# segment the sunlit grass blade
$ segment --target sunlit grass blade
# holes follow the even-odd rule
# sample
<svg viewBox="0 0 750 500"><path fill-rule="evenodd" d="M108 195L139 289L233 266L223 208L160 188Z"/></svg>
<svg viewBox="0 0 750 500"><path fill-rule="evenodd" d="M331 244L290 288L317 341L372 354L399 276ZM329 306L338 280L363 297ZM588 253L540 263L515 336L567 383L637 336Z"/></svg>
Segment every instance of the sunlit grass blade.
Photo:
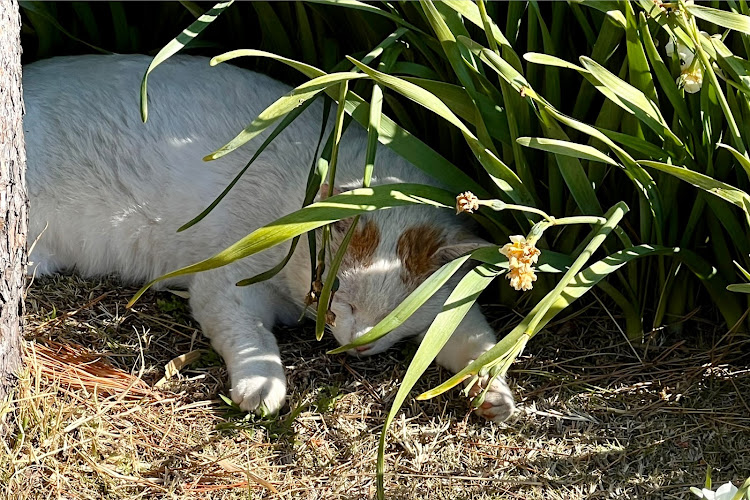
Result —
<svg viewBox="0 0 750 500"><path fill-rule="evenodd" d="M327 88L346 82L365 77L361 74L352 72L342 72L323 75L313 79L297 87L286 95L282 96L260 113L258 117L228 143L205 157L204 160L208 161L217 159L235 150L262 133L280 118L292 111Z"/></svg>
<svg viewBox="0 0 750 500"><path fill-rule="evenodd" d="M449 7L457 12L466 19L478 27L484 29L484 22L478 7L474 2L469 2L461 0L443 0L443 4ZM500 45L502 57L508 59L510 63L515 69L518 72L522 71L522 65L520 60L510 43L495 23L490 21L491 35L499 46Z"/></svg>
<svg viewBox="0 0 750 500"><path fill-rule="evenodd" d="M750 196L743 191L730 185L703 174L691 170L687 168L654 161L644 160L638 162L639 164L665 172L691 184L702 189L707 192L723 199L745 210L746 210L746 202L750 201Z"/></svg>
<svg viewBox="0 0 750 500"><path fill-rule="evenodd" d="M685 7L692 15L709 22L727 28L747 34L750 34L750 17L740 14L723 10L719 10L701 5L696 5L690 4Z"/></svg>
<svg viewBox="0 0 750 500"><path fill-rule="evenodd" d="M405 80L379 72L360 63L349 57L350 61L356 65L378 83L394 90L440 116L455 126L461 131L470 147L479 160L496 182L498 186L509 198L518 203L529 205L534 205L532 197L515 173L511 170L490 151L486 149L466 126L442 101L426 90Z"/></svg>
<svg viewBox="0 0 750 500"><path fill-rule="evenodd" d="M380 128L378 132L378 140L418 168L447 186L455 186L462 190L468 189L478 194L486 194L488 191L444 157L398 125L384 113L381 117ZM239 57L251 56L256 57L267 57L283 63L301 72L311 78L322 76L328 74L313 66L267 52L253 49L243 49L225 53L212 59L211 63L216 64ZM363 127L369 127L369 105L358 95L349 90L345 106L346 111ZM338 98L335 90L329 87L324 91L334 100Z"/></svg>
<svg viewBox="0 0 750 500"><path fill-rule="evenodd" d="M534 334L542 329L558 314L586 293L600 281L634 259L651 256L679 254L681 249L652 245L640 245L619 251L595 263L576 275L564 289L543 317L539 319L533 333L528 333L531 321L540 313L541 309L538 305L509 333L495 346L461 371L440 385L419 395L417 399L428 399L443 393L459 384L463 380L478 373L481 368L506 354L510 348L518 342L522 337Z"/></svg>
<svg viewBox="0 0 750 500"><path fill-rule="evenodd" d="M661 227L663 223L663 201L658 188L652 177L626 152L596 128L561 113L542 100L535 99L557 120L562 123L591 136L605 143L618 156L627 175L636 185L647 201L657 226ZM657 233L657 238L661 237L660 229Z"/></svg>
<svg viewBox="0 0 750 500"><path fill-rule="evenodd" d="M235 177L216 199L203 211L198 215L178 229L177 232L183 231L191 227L204 218L216 207L235 185L257 158L276 137L293 121L304 111L306 110L313 101L311 98L286 115L282 121L264 141L259 147L245 166Z"/></svg>
<svg viewBox="0 0 750 500"><path fill-rule="evenodd" d="M566 155L555 154L555 159L560 174L569 190L571 195L582 212L587 214L598 215L603 212L595 191L580 162L577 158ZM569 138L556 121L551 118L545 109L539 109L540 123L546 135L560 140ZM561 193L556 193L559 197Z"/></svg>
<svg viewBox="0 0 750 500"><path fill-rule="evenodd" d="M735 158L746 173L750 179L750 161L747 157L743 155L738 151L730 146L722 143L717 143L716 146L728 150Z"/></svg>
<svg viewBox="0 0 750 500"><path fill-rule="evenodd" d="M343 193L305 207L256 230L216 255L200 262L166 274L151 281L138 291L129 304L130 307L153 284L166 279L225 266L237 260L260 252L294 237L341 219L372 211L414 204L424 204L453 209L456 198L453 193L434 187L417 184L404 183L379 185L371 188L360 188Z"/></svg>
<svg viewBox="0 0 750 500"><path fill-rule="evenodd" d="M457 272L467 261L473 259L507 271L508 265L507 258L500 253L498 246L491 246L478 249L444 265L423 282L390 313L366 334L346 345L332 350L328 354L338 354L353 348L374 342L402 324ZM570 256L551 251L546 249L540 257L536 267L538 273L565 273L574 261Z"/></svg>
<svg viewBox="0 0 750 500"><path fill-rule="evenodd" d="M336 253L328 271L328 275L318 298L318 307L316 317L316 339L321 340L327 320L328 308L332 291L337 279L337 273L360 216L356 216L352 225L347 232L344 239ZM334 193L339 152L345 117L344 107L345 97L348 91L348 80L340 83L338 105L333 135L331 154L328 171L328 190L327 197L331 197ZM324 228L324 246L326 240L328 228Z"/></svg>
<svg viewBox="0 0 750 500"><path fill-rule="evenodd" d="M140 108L142 121L146 123L148 116L148 107L147 82L149 74L160 64L179 51L203 31L207 27L227 8L232 4L234 0L230 0L225 2L220 2L200 17L176 37L169 42L159 51L150 64L145 73L142 80L140 94Z"/></svg>
<svg viewBox="0 0 750 500"><path fill-rule="evenodd" d="M605 214L607 221L604 225L595 228L592 232L593 236L589 241L585 248L566 272L552 291L548 293L508 335L502 339L499 343L444 383L437 387L420 395L417 399L425 399L433 397L453 387L469 375L473 375L478 373L479 368L506 355L509 349L521 342L525 345L524 337L531 338L537 333L559 312L586 292L608 273L602 275L596 279L589 278L585 280L580 280L579 272L606 237L619 222L627 211L627 205L619 203ZM610 273L623 266L626 260L619 265L612 268Z"/></svg>
<svg viewBox="0 0 750 500"><path fill-rule="evenodd" d="M626 19L620 10L623 3L609 0L572 0L577 4L583 5L600 11L612 18L619 25L624 29L626 26Z"/></svg>
<svg viewBox="0 0 750 500"><path fill-rule="evenodd" d="M444 265L423 282L392 311L367 333L348 344L330 351L329 354L338 354L353 348L371 343L377 340L401 325L457 272L463 264L467 262L471 256L467 254Z"/></svg>
<svg viewBox="0 0 750 500"><path fill-rule="evenodd" d="M338 271L343 260L349 244L356 230L360 215L354 217L353 221L336 252L328 270L328 275L318 298L318 307L316 315L315 334L317 340L321 340L324 332L331 298L333 291L334 285L337 281L337 277Z"/></svg>
<svg viewBox="0 0 750 500"><path fill-rule="evenodd" d="M287 265L296 249L300 236L296 236L292 240L290 247L286 255L277 265L270 269L249 278L243 279L236 283L236 286L248 286L271 279L275 276Z"/></svg>
<svg viewBox="0 0 750 500"><path fill-rule="evenodd" d="M679 89L669 70L659 54L651 35L644 15L641 12L640 21L640 31L644 41L644 46L647 55L653 68L661 89L664 93L688 132L693 133L697 132L693 125L693 120L688 110L683 94Z"/></svg>
<svg viewBox="0 0 750 500"><path fill-rule="evenodd" d="M637 153L644 156L656 159L665 159L670 156L668 152L652 143L637 137L622 133L600 128L596 128L602 133L615 142L627 149L632 153Z"/></svg>
<svg viewBox="0 0 750 500"><path fill-rule="evenodd" d="M553 55L532 52L528 52L523 55L524 60L536 64L559 67L568 69L572 69L581 72L587 72L586 69L573 63L567 61Z"/></svg>
<svg viewBox="0 0 750 500"><path fill-rule="evenodd" d="M404 76L403 79L420 87L435 95L439 99L455 114L465 122L476 127L476 109L479 108L486 125L489 135L493 138L506 144L510 144L510 134L505 109L496 104L488 97L478 93L474 95L474 100L468 95L463 87L456 85L434 80Z"/></svg>
<svg viewBox="0 0 750 500"><path fill-rule="evenodd" d="M696 57L700 59L702 63L704 71L715 91L722 111L727 122L728 128L731 135L734 147L744 154L747 152L741 133L730 108L717 76L713 69L711 61L702 44L698 43L696 46Z"/></svg>
<svg viewBox="0 0 750 500"><path fill-rule="evenodd" d="M683 146L682 141L673 133L656 104L641 91L624 81L590 58L581 55L580 60L583 66L598 80L614 94L620 97L616 102L627 111L634 114L655 132L661 136L668 137L678 145Z"/></svg>
<svg viewBox="0 0 750 500"><path fill-rule="evenodd" d="M372 91L369 114L369 121L367 129L368 135L367 147L365 157L365 169L363 179L363 187L369 187L374 169L378 141L378 137L382 116L383 93L381 87L375 83Z"/></svg>
<svg viewBox="0 0 750 500"><path fill-rule="evenodd" d="M426 333L405 374L384 423L379 443L377 469L378 499L384 499L384 467L385 445L387 439L389 427L414 385L437 355L473 305L481 293L494 279L498 274L498 270L493 266L482 264L471 271L462 279L450 295L442 309L433 322Z"/></svg>
<svg viewBox="0 0 750 500"><path fill-rule="evenodd" d="M640 28L637 22L633 4L629 2L624 3L626 18L626 43L630 82L634 87L638 89L649 99L653 102L658 104L658 100L656 91L643 45L640 39L639 32Z"/></svg>
<svg viewBox="0 0 750 500"><path fill-rule="evenodd" d="M567 141L554 139L527 137L517 138L517 142L523 146L549 152L555 154L559 154L581 159L601 162L615 166L620 165L614 160L594 147Z"/></svg>

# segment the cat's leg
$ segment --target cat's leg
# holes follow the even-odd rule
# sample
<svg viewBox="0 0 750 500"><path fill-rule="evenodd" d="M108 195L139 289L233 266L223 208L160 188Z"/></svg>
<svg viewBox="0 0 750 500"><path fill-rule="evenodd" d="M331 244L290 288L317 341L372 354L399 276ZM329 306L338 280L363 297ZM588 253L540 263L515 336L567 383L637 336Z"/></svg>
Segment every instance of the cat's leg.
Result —
<svg viewBox="0 0 750 500"><path fill-rule="evenodd" d="M496 344L496 336L477 305L474 305L438 355L436 359L437 363L455 373L462 369ZM486 394L484 402L475 411L478 415L495 422L502 422L511 416L515 408L513 394L503 378L498 377L494 379ZM487 386L488 379L485 375L470 390L470 395L474 396Z"/></svg>
<svg viewBox="0 0 750 500"><path fill-rule="evenodd" d="M189 288L191 308L194 316L200 323L205 335L211 339L212 346L225 360L229 373L232 398L244 411L277 414L286 400L286 378L275 338L271 331L276 319L274 303L275 293L267 285L261 284L245 287L234 286L237 280L231 270L223 269L196 274Z"/></svg>
<svg viewBox="0 0 750 500"><path fill-rule="evenodd" d="M53 274L60 271L61 267L53 255L42 248L35 247L29 257L29 261L26 267L26 275L29 276L39 277Z"/></svg>

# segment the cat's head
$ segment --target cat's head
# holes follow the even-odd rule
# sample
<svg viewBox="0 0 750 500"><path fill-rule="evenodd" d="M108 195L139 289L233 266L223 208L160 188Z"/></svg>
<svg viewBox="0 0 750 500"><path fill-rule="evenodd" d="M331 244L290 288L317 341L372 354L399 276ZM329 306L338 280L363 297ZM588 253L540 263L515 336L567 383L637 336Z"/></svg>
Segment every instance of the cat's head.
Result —
<svg viewBox="0 0 750 500"><path fill-rule="evenodd" d="M429 276L444 264L463 254L489 243L471 234L458 224L454 215L433 207L408 207L376 212L360 218L338 273L339 287L331 303L331 310L335 316L335 321L329 328L339 343L345 345L368 332ZM400 326L375 342L349 351L352 355L369 355L382 352L401 339L424 333L438 313L456 282L464 273L458 274ZM332 234L334 242L341 239L352 222L344 221L333 226Z"/></svg>

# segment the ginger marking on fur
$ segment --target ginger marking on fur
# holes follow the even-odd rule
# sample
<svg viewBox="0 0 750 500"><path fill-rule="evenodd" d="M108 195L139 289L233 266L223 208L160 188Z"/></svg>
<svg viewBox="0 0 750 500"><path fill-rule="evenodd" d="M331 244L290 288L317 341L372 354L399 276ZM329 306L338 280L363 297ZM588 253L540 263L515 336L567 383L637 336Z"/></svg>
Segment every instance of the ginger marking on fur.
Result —
<svg viewBox="0 0 750 500"><path fill-rule="evenodd" d="M401 274L401 279L406 283L416 286L424 277L432 272L439 266L435 255L444 242L441 230L430 225L418 225L405 230L399 238L397 245L397 253L404 266L404 270Z"/></svg>
<svg viewBox="0 0 750 500"><path fill-rule="evenodd" d="M348 255L353 265L358 265L364 267L371 266L375 252L380 242L380 232L375 222L369 219L363 227L357 228L350 242L348 250Z"/></svg>

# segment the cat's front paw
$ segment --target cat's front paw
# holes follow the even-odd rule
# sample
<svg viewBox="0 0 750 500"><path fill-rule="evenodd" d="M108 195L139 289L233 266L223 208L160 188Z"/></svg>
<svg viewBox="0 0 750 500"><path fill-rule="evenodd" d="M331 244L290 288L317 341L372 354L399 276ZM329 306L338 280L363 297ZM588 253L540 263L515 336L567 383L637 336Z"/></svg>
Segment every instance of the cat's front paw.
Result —
<svg viewBox="0 0 750 500"><path fill-rule="evenodd" d="M474 410L476 414L488 420L498 423L505 421L512 415L515 409L515 404L513 394L504 379L500 378L496 378L492 382L482 404ZM470 390L469 393L472 398L481 392L486 386L489 377L485 377L479 379Z"/></svg>
<svg viewBox="0 0 750 500"><path fill-rule="evenodd" d="M232 374L232 386L230 391L232 400L239 405L242 410L262 415L276 415L284 405L286 396L286 380L282 369L280 373L275 373L271 375L264 375L248 373Z"/></svg>

